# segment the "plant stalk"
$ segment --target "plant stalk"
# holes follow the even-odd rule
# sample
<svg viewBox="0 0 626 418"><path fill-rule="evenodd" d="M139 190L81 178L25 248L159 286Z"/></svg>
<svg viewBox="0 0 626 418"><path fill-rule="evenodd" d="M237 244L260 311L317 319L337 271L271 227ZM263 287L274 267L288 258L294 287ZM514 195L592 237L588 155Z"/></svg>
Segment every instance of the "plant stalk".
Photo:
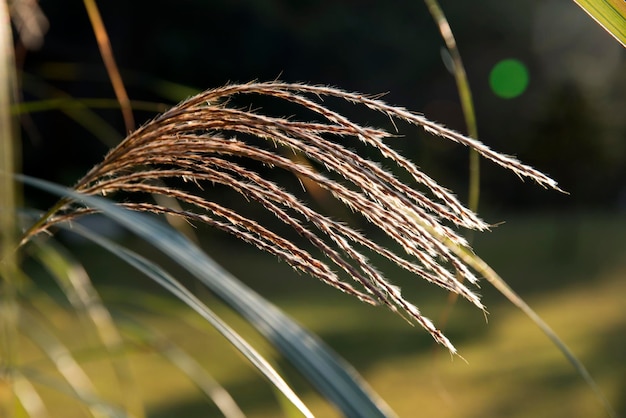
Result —
<svg viewBox="0 0 626 418"><path fill-rule="evenodd" d="M453 64L453 74L455 78L467 129L468 135L473 138L478 138L477 126L471 90L469 84L465 70L454 36L447 20L439 4L436 0L425 0L425 3L434 19L445 42ZM469 163L469 201L468 206L472 211L477 212L480 194L480 159L477 151L470 148Z"/></svg>
<svg viewBox="0 0 626 418"><path fill-rule="evenodd" d="M16 279L17 264L15 251L16 233L15 228L17 224L15 214L18 192L12 174L17 171L19 151L18 131L11 112L11 104L17 96L16 92L17 82L8 2L0 1L0 203L0 350L0 369L4 371L0 376L0 390L8 389L9 396L0 396L0 416L13 417L16 410L16 402L12 372L17 362L18 313Z"/></svg>

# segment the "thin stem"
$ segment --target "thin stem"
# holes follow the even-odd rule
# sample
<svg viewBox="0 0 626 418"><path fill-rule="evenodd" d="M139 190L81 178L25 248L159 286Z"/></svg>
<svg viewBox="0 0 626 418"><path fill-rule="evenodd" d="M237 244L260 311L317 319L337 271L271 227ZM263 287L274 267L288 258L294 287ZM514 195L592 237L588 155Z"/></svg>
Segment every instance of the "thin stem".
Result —
<svg viewBox="0 0 626 418"><path fill-rule="evenodd" d="M445 16L437 0L424 0L427 6L431 15L437 24L442 37L445 43L453 65L453 73L456 83L461 105L465 120L468 135L473 138L478 138L478 134L477 125L472 95L467 76L453 33ZM478 210L480 195L480 154L473 148L469 148L468 208L472 211L476 213ZM457 293L449 293L448 297L448 301L440 319L441 326L444 327L458 298ZM471 243L473 238L474 231L469 229L466 233L467 242ZM458 277L461 282L463 277Z"/></svg>
<svg viewBox="0 0 626 418"><path fill-rule="evenodd" d="M18 204L18 190L12 176L18 169L19 142L18 138L19 132L10 111L12 103L17 96L17 83L11 26L7 2L0 1L0 199L1 205L0 212L0 368L7 372L0 374L0 385L8 387L10 395L0 397L0 416L11 417L15 414L15 400L13 370L17 362L18 344L18 310L16 285L17 265L15 250L15 227L16 223L15 210Z"/></svg>
<svg viewBox="0 0 626 418"><path fill-rule="evenodd" d="M30 239L34 235L41 231L44 226L49 222L50 218L58 212L62 207L66 205L69 201L68 199L61 199L54 205L32 225L23 233L19 245L20 247L27 243Z"/></svg>
<svg viewBox="0 0 626 418"><path fill-rule="evenodd" d="M596 397L600 402L604 408L608 416L612 418L618 418L611 405L604 395L602 391L590 374L584 365L541 317L486 263L486 262L476 255L469 249L461 246L444 236L428 226L423 226L440 239L442 243L448 247L451 251L488 281L496 289L513 304L519 308L525 315L529 317L552 342L570 363L587 384L591 387Z"/></svg>
<svg viewBox="0 0 626 418"><path fill-rule="evenodd" d="M122 111L127 132L131 132L134 128L135 124L130 101L128 96L113 54L108 35L95 0L84 0L84 4L89 16L97 41L99 49L114 90Z"/></svg>
<svg viewBox="0 0 626 418"><path fill-rule="evenodd" d="M491 284L512 303L516 306L534 322L562 353L583 379L591 388L609 416L613 418L617 418L616 413L604 395L602 391L583 364L549 326L485 261L465 249L460 248L455 244L451 242L453 252L469 265L481 274Z"/></svg>
<svg viewBox="0 0 626 418"><path fill-rule="evenodd" d="M447 20L441 8L436 0L424 0L433 18L437 24L453 63L453 74L455 78L462 108L466 124L468 135L473 138L478 138L477 126L471 90L469 84L465 70L454 36ZM479 202L480 190L480 160L478 152L474 149L470 148L469 163L469 207L472 211L477 212Z"/></svg>

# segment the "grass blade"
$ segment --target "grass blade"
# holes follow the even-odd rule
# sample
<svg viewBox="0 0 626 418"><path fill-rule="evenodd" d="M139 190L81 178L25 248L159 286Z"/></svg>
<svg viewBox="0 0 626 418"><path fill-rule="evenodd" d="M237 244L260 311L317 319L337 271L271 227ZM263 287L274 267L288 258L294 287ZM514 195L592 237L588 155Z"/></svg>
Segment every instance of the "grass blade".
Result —
<svg viewBox="0 0 626 418"><path fill-rule="evenodd" d="M22 175L16 175L17 180L61 196L68 196L96 208L140 236L165 253L200 280L228 304L242 315L284 355L311 383L324 396L348 417L387 417L395 415L378 397L369 390L353 368L346 363L315 337L288 318L272 305L241 283L220 267L196 246L176 231L144 215L119 208L103 199L82 195L71 190L45 181ZM143 261L136 260L140 265ZM181 289L181 295L186 294Z"/></svg>
<svg viewBox="0 0 626 418"><path fill-rule="evenodd" d="M15 372L22 378L31 383L35 383L52 389L57 392L62 393L77 400L84 405L90 408L98 409L104 412L108 418L135 418L126 414L125 412L94 395L84 394L79 395L73 390L72 386L61 380L50 376L46 374L42 374L32 369L23 367Z"/></svg>
<svg viewBox="0 0 626 418"><path fill-rule="evenodd" d="M136 88L142 88L164 99L174 102L178 102L199 93L201 89L159 78L150 73L145 73L128 69L124 69L122 74L126 85ZM103 73L101 66L75 62L70 63L66 62L47 62L39 69L39 73L43 77L49 80L64 81L76 81L77 79L99 83L104 82L111 83L110 78Z"/></svg>
<svg viewBox="0 0 626 418"><path fill-rule="evenodd" d="M49 414L45 406L44 402L39 395L35 388L30 381L19 373L14 373L14 384L13 389L17 399L29 418L48 418Z"/></svg>
<svg viewBox="0 0 626 418"><path fill-rule="evenodd" d="M45 243L35 242L36 248L32 256L38 260L55 279L76 311L83 314L89 321L88 325L94 329L107 352L129 415L140 418L145 416L139 392L132 375L130 364L123 352L124 343L119 331L110 314L93 285L87 273L77 260L59 245L49 240Z"/></svg>
<svg viewBox="0 0 626 418"><path fill-rule="evenodd" d="M30 338L34 343L38 345L54 364L57 370L71 387L74 394L86 406L90 413L94 418L107 417L113 416L112 409L109 405L100 402L94 403L86 400L96 398L96 391L94 386L87 374L80 365L74 358L70 350L51 332L48 325L43 325L31 314L23 309L20 316L20 328L24 334Z"/></svg>
<svg viewBox="0 0 626 418"><path fill-rule="evenodd" d="M603 28L626 48L626 2L623 0L573 0L586 12Z"/></svg>
<svg viewBox="0 0 626 418"><path fill-rule="evenodd" d="M424 0L430 13L437 25L450 57L452 66L451 70L454 76L465 121L468 135L473 138L478 138L478 131L473 99L471 90L461 55L449 23L441 7L437 0ZM475 149L469 148L468 191L468 208L477 214L480 197L480 156ZM458 294L451 292L448 296L448 301L444 310L441 315L441 329L445 327L450 314L458 298ZM466 235L468 243L472 244L473 230L467 230ZM463 281L462 275L458 280ZM435 356L438 352L434 350Z"/></svg>
<svg viewBox="0 0 626 418"><path fill-rule="evenodd" d="M69 94L35 77L22 74L22 88L37 97L56 97L55 101L47 103L50 109L56 105L59 110L79 125L84 128L103 143L110 147L117 145L123 137L112 125L90 108L89 103L74 98ZM19 114L23 109L28 110L29 104L21 104L16 110ZM41 110L43 103L41 103L35 111Z"/></svg>
<svg viewBox="0 0 626 418"><path fill-rule="evenodd" d="M617 418L616 413L598 385L584 365L543 319L482 259L466 248L462 247L446 238L442 236L440 238L444 244L460 258L479 273L506 298L513 304L519 308L550 340L570 363L591 389L607 413L612 418Z"/></svg>
<svg viewBox="0 0 626 418"><path fill-rule="evenodd" d="M431 15L438 26L441 34L451 58L453 67L453 71L465 120L468 136L474 138L478 138L478 132L473 100L471 91L461 56L455 39L446 17L437 0L424 0L427 6ZM480 194L480 156L476 150L470 148L469 155L469 198L468 206L470 210L477 212Z"/></svg>
<svg viewBox="0 0 626 418"><path fill-rule="evenodd" d="M11 174L18 171L16 167L19 153L19 132L10 111L12 103L17 96L16 92L17 84L13 46L12 28L9 15L9 7L6 1L0 0L0 173L9 174L0 176L0 366L13 369L16 363L18 326L18 306L16 300L16 281L17 265L14 249L16 245L15 213L18 197L17 184L11 179ZM14 383L9 373L0 375L0 385L8 388L8 396L0 396L0 415L9 418L14 416L14 394L11 389Z"/></svg>
<svg viewBox="0 0 626 418"><path fill-rule="evenodd" d="M213 402L226 418L244 418L245 415L227 391L208 373L204 367L182 348L170 339L153 329L148 328L145 324L140 324L137 320L127 324L126 330L143 345L146 345L159 354L175 366L183 373Z"/></svg>
<svg viewBox="0 0 626 418"><path fill-rule="evenodd" d="M159 266L147 259L97 234L92 233L85 229L80 228L82 236L91 240L142 272L182 301L199 314L213 326L286 396L307 417L314 417L308 409L286 383L263 357L259 354L241 337L194 295L172 276ZM74 225L73 229L80 229Z"/></svg>
<svg viewBox="0 0 626 418"><path fill-rule="evenodd" d="M37 100L33 100L17 104L12 107L11 112L14 115L29 114L58 110L74 109L78 108L83 109L119 109L119 104L115 99L99 98L84 98L78 99L71 97L56 98ZM138 110L157 113L165 111L168 108L162 103L146 101L134 100L130 102L133 110Z"/></svg>
<svg viewBox="0 0 626 418"><path fill-rule="evenodd" d="M552 342L564 356L593 391L607 413L611 418L618 418L611 405L585 366L542 318L484 261L475 255L466 252L467 262L484 274L485 279L512 303L528 316Z"/></svg>

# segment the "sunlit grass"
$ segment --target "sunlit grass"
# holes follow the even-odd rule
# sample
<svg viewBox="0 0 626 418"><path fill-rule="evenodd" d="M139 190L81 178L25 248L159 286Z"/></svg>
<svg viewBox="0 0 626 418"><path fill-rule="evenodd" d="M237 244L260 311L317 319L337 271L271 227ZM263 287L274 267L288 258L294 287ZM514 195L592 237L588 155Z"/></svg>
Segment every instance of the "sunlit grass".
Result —
<svg viewBox="0 0 626 418"><path fill-rule="evenodd" d="M333 291L307 276L300 276L275 259L246 246L207 245L208 251L243 278L255 283L261 293L320 336L357 367L400 416L414 416L417 407L421 416L452 417L602 417L604 412L581 379L529 319L492 291L484 295L490 306L489 324L467 302L456 305L448 332L457 341L460 353L468 363L441 355L434 365L430 340L395 316ZM477 244L486 259L495 261L542 317L546 319L589 368L611 401L618 402L623 386L626 319L622 300L626 290L626 248L619 242L626 232L619 216L588 216L553 219L549 216L514 219L496 231L498 243L506 243L507 252L478 236ZM129 358L149 416L164 417L185 410L185 416L205 416L216 410L183 374L138 339L128 318L154 328L196 357L228 389L250 417L276 417L279 405L256 371L245 365L215 331L203 324L189 310L144 281L118 272L114 278L105 267L109 256L84 247L77 251L88 267L94 267L93 278L104 299L122 325L121 330L132 343L128 347ZM63 311L49 299L38 297L33 300L73 351L104 397L120 400L109 363L100 359L104 354L91 335L74 332L80 326L74 314ZM281 364L276 353L243 322L227 309L209 297L209 304L266 355ZM338 415L287 368L288 375L314 413L325 418ZM578 230L576 242L566 244L560 257L537 257L541 253L560 246L569 237L553 233L566 227ZM20 344L22 361L42 366L41 353L26 341ZM41 390L49 409L67 408L70 397ZM422 304L423 311L434 315L441 307L434 289L422 297L431 303ZM572 278L553 275L560 262L589 276ZM133 292L121 294L115 283L124 280ZM83 416L78 410L66 417ZM532 241L536 246L523 253ZM540 284L550 290L539 291ZM470 326L472 335L463 331Z"/></svg>
<svg viewBox="0 0 626 418"><path fill-rule="evenodd" d="M435 313L442 292L402 283L410 272L461 295L483 309L477 295L458 282L462 276L474 284L475 270L532 318L585 378L585 368L516 294L470 250L464 239L440 220L476 230L488 229L486 224L412 164L382 142L390 134L353 123L316 100L324 96L340 98L422 127L428 131L465 145L502 166L558 190L553 180L508 156L498 154L482 144L378 99L327 87L274 82L224 86L193 97L133 132L76 186L75 191L91 195L138 192L176 199L223 218L226 222L163 204L139 203L121 198L127 208L203 221L270 252L295 267L368 303L382 302L411 316L438 341L457 353L447 338L391 285L349 241L363 246L405 271L380 269L401 283L423 308ZM49 267L61 290L43 282L39 273L23 277L27 291L9 294L5 307L20 302L19 336L15 328L4 339L19 348L19 362L10 355L3 370L13 383L26 382L31 386L13 389L28 414L37 418L36 404L50 408L50 415L102 417L127 414L136 418L173 416L214 415L223 407L211 391L211 382L221 381L250 416L274 416L287 411L272 391L280 391L307 416L312 416L291 388L303 396L319 416L334 416L327 403L312 391L306 379L348 416L387 415L339 361L318 355L323 349L311 338L213 266L200 250L144 217L127 214L99 200L82 197L40 182L39 187L64 196L64 192L111 216L178 262L189 273L180 281L151 260L162 260L153 253L150 261L94 234L89 238L154 280L135 282L137 276L113 265L110 256L92 277L104 296L103 304L85 272L82 284L63 285L64 274L79 268L79 263L61 261L61 275ZM431 401L472 395L464 380L443 366L436 370L442 381L428 377L434 366L429 339L392 316L328 291L305 277L284 285L294 274L277 268L249 249L236 246L223 249L236 255L235 264L247 268L237 273L288 312L327 341L368 377L403 416L423 415ZM493 310L501 314L503 327L488 332L479 312L468 313L466 302L455 311L464 318L448 330L480 364L469 380L477 391L453 416L462 416L463 412L512 416L527 399L541 399L523 412L555 415L563 392L550 396L553 387L566 383L567 394L584 391L582 381L572 385L574 374L538 331L509 332L531 325L494 302ZM303 182L313 181L384 232L429 270L405 260L350 227L327 219L255 172L225 157L227 153L291 171ZM149 180L175 178L224 184L257 202L303 237L362 286L365 293L339 280L332 268L280 235L205 198ZM230 108L227 98L244 94L264 94L304 107L330 123L307 123ZM396 181L392 174L327 139L348 135L365 141L431 191L433 201ZM94 1L84 1L129 132L134 126L131 104L116 66L105 29ZM359 194L310 167L239 140L228 140L219 133L249 135L285 146L317 162L363 192ZM25 233L22 245L54 224L76 218L90 211L62 200ZM563 325L602 334L622 325L606 319L602 327L576 319L590 311L584 296L571 303L577 308ZM91 102L77 102L66 96L72 105L43 101L43 109L59 107L83 124L94 125ZM594 351L605 352L580 334L564 333L576 343L579 355L593 359ZM343 257L294 219L301 215L343 251ZM187 277L200 280L254 325L242 320ZM581 409L589 416L599 407L583 396L566 411L570 414ZM515 360L516 368L495 362L481 350L493 347L501 360ZM88 260L99 253L91 247L73 249ZM552 312L538 293L531 293L537 306ZM0 225L4 236L18 222L5 222ZM395 380L378 377L391 370L399 372ZM185 304L214 326L219 333L198 319ZM173 301L154 282L173 293L182 303ZM238 356L224 343L223 336L240 351ZM441 416L442 402L437 402L432 414ZM553 270L563 276L576 270L562 268ZM446 387L447 372L455 379L454 386ZM275 390L263 384L262 374L275 385ZM280 350L294 367L288 366L275 350ZM241 364L241 355L257 368ZM240 418L237 406L234 414L224 413L231 418ZM500 338L509 338L514 344L500 344ZM428 397L419 402L413 390ZM525 384L533 385L530 391L518 390ZM2 163L5 172L13 172L12 166ZM36 259L32 244L25 249ZM293 367L302 371L304 378L296 376ZM470 184L479 181L475 170ZM12 214L12 199L5 199ZM506 266L507 257L497 257Z"/></svg>
<svg viewBox="0 0 626 418"><path fill-rule="evenodd" d="M599 409L596 401L586 392L579 378L571 373L556 352L545 344L545 339L522 315L503 308L498 308L483 339L467 343L460 349L469 364L463 365L442 358L437 366L438 381L433 381L433 374L423 372L433 369L424 356L411 356L393 359L390 363L378 366L366 374L374 386L395 408L400 415L410 415L417 404L423 416L452 417L500 417L601 417L604 413ZM617 338L611 342L618 349L624 350L624 338L619 339L619 330L623 331L625 324L619 296L626 290L621 274L615 272L593 279L601 283L578 288L561 290L556 300L549 294L529 300L544 318L552 323L561 336L593 371L611 399L618 400L621 392L619 377L624 372L623 357L616 351L607 353L606 346L610 334ZM598 309L598 304L604 305L604 309ZM412 398L412 403L402 401Z"/></svg>

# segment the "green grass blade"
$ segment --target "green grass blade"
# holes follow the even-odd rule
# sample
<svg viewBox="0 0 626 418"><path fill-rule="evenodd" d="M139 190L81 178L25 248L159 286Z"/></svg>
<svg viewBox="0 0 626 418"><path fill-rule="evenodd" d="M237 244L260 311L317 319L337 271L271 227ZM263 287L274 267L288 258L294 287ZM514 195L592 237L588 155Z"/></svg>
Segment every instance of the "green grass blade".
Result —
<svg viewBox="0 0 626 418"><path fill-rule="evenodd" d="M14 372L14 384L13 389L17 398L28 418L49 418L49 414L44 402L32 383L26 378L18 372Z"/></svg>
<svg viewBox="0 0 626 418"><path fill-rule="evenodd" d="M123 351L124 342L116 325L109 311L103 303L83 266L65 249L50 239L43 243L35 241L35 248L32 254L55 279L65 295L75 310L88 320L86 325L96 332L107 353L117 380L128 414L138 418L145 417L143 405L139 391L132 374L130 364Z"/></svg>
<svg viewBox="0 0 626 418"><path fill-rule="evenodd" d="M478 138L478 130L473 97L461 55L451 28L438 0L424 0L429 11L439 29L441 36L444 41L451 60L451 69L454 76L465 121L468 135L473 138ZM474 149L469 149L468 187L468 208L477 214L480 198L480 154ZM447 320L458 298L458 293L449 293L448 301L442 314L440 323L442 329L446 326ZM473 239L474 231L468 230L465 235L470 244ZM460 281L464 279L459 276Z"/></svg>
<svg viewBox="0 0 626 418"><path fill-rule="evenodd" d="M595 20L602 27L626 48L626 1L622 0L573 0Z"/></svg>
<svg viewBox="0 0 626 418"><path fill-rule="evenodd" d="M72 386L60 379L55 378L47 374L40 373L38 370L25 367L20 367L16 372L20 377L25 379L31 383L35 383L41 386L51 389L56 392L64 394L79 401L90 408L97 409L104 412L108 418L133 418L115 406L108 403L95 395L83 394L77 394Z"/></svg>
<svg viewBox="0 0 626 418"><path fill-rule="evenodd" d="M200 279L230 306L236 310L252 324L316 387L321 394L336 405L346 417L390 417L395 415L378 397L368 389L355 370L321 341L285 316L282 312L251 290L205 256L194 268L203 266L204 272L197 275ZM190 255L200 258L201 254Z"/></svg>
<svg viewBox="0 0 626 418"><path fill-rule="evenodd" d="M355 370L322 342L283 314L276 308L221 268L195 245L175 230L146 216L119 208L103 199L81 195L63 187L47 182L22 175L16 175L18 180L60 196L69 196L98 209L164 252L204 283L230 306L241 314L263 335L301 372L318 391L338 408L347 417L389 417L395 415L365 384Z"/></svg>
<svg viewBox="0 0 626 418"><path fill-rule="evenodd" d="M153 74L125 69L121 72L126 85L138 88L143 88L163 98L171 101L175 103L200 93L201 89L155 77ZM47 79L61 81L75 81L79 80L106 83L110 82L101 66L82 63L54 62L47 62L40 68L39 72L41 76Z"/></svg>
<svg viewBox="0 0 626 418"><path fill-rule="evenodd" d="M202 302L172 276L159 266L147 259L99 235L74 225L73 230L81 230L81 235L91 240L112 253L149 277L186 304L204 318L236 348L276 387L307 417L314 417L308 409L282 378L262 356ZM134 213L128 213L135 216L140 214Z"/></svg>
<svg viewBox="0 0 626 418"><path fill-rule="evenodd" d="M245 414L241 410L229 393L212 377L202 365L183 349L170 339L144 324L133 320L132 323L127 321L125 325L125 334L131 334L132 337L140 342L142 346L148 346L153 350L171 363L190 379L196 386L200 390L213 402L226 418L244 418Z"/></svg>
<svg viewBox="0 0 626 418"><path fill-rule="evenodd" d="M9 5L7 1L0 0L0 173L9 174L0 176L0 367L14 368L18 351L18 306L16 300L16 283L17 263L14 250L16 246L15 213L18 197L17 186L10 175L20 170L16 169L19 152L19 132L10 111L11 105L16 96L17 81L15 71L12 30L9 15ZM0 386L8 389L5 396L0 396L0 416L9 418L14 416L14 396L12 392L13 380L10 373L0 374Z"/></svg>
<svg viewBox="0 0 626 418"><path fill-rule="evenodd" d="M613 418L617 418L617 415L606 397L585 366L551 328L520 296L485 262L474 254L458 247L455 252L471 266L481 273L487 281L534 322L543 333L547 336L574 368L587 384L591 388L609 416Z"/></svg>
<svg viewBox="0 0 626 418"><path fill-rule="evenodd" d="M569 362L592 390L597 398L611 418L617 418L616 413L600 388L584 365L543 319L482 259L475 254L469 249L452 242L447 238L429 226L424 224L424 228L428 230L435 236L465 263L476 271L505 297L522 311L550 340Z"/></svg>
<svg viewBox="0 0 626 418"><path fill-rule="evenodd" d="M18 103L11 108L12 115L30 114L40 112L59 110L65 111L73 109L119 109L119 104L116 99L98 98L85 98L77 99L70 97L62 97L64 98L44 99ZM136 100L130 102L132 109L149 112L160 113L165 112L169 107L162 103Z"/></svg>
<svg viewBox="0 0 626 418"><path fill-rule="evenodd" d="M117 145L123 138L122 136L112 125L81 101L74 98L67 93L31 76L23 75L22 80L22 88L37 97L56 97L66 103L71 103L71 106L63 106L59 108L64 114L91 133L103 143L110 147Z"/></svg>
<svg viewBox="0 0 626 418"><path fill-rule="evenodd" d="M22 310L20 317L20 328L23 334L40 347L53 363L58 371L64 378L71 387L75 396L82 401L94 418L104 417L119 416L112 407L104 403L99 402L95 403L89 400L96 399L96 391L94 386L87 374L73 356L70 350L50 331L49 326L41 324L35 317L26 310Z"/></svg>
<svg viewBox="0 0 626 418"><path fill-rule="evenodd" d="M465 120L468 135L473 138L478 138L478 132L473 100L472 95L464 65L455 39L446 17L437 0L425 0L426 5L430 13L438 27L451 59L453 73L456 83L461 105ZM470 148L469 155L469 194L468 205L471 210L477 212L480 196L480 156L476 150Z"/></svg>

